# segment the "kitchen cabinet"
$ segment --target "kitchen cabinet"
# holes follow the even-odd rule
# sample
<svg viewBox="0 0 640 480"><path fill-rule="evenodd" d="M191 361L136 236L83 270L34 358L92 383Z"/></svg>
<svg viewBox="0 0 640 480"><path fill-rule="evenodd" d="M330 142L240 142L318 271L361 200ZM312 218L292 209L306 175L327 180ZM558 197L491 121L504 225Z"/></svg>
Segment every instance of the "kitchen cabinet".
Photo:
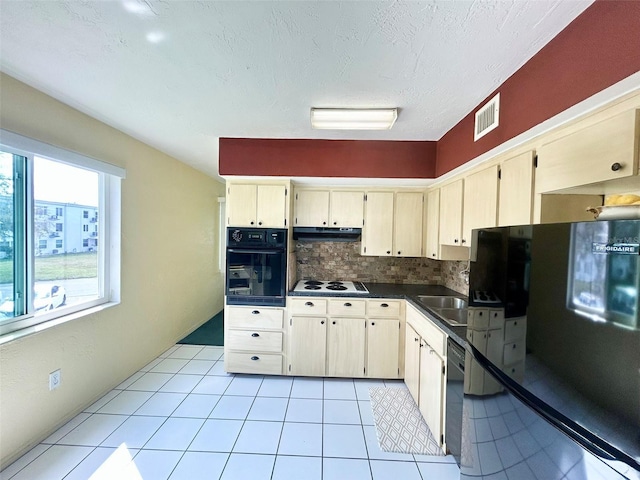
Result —
<svg viewBox="0 0 640 480"><path fill-rule="evenodd" d="M543 193L600 182L625 178L638 174L638 164L640 128L640 110L632 109L585 127L578 123L566 129L566 135L544 144L537 150L538 158L535 186L536 193Z"/></svg>
<svg viewBox="0 0 640 480"><path fill-rule="evenodd" d="M230 183L227 189L227 225L234 227L263 227L282 228L287 227L288 205L287 195L288 187L284 185Z"/></svg>
<svg viewBox="0 0 640 480"><path fill-rule="evenodd" d="M440 189L436 189L431 191L427 194L426 233L425 253L428 258L435 259L439 259L440 219L439 213L440 205Z"/></svg>
<svg viewBox="0 0 640 480"><path fill-rule="evenodd" d="M407 305L406 315L405 372L405 382L429 428L441 447L444 446L445 405L446 393L445 385L446 363L446 335L427 318L411 305Z"/></svg>
<svg viewBox="0 0 640 480"><path fill-rule="evenodd" d="M403 300L369 299L358 299L347 297L299 297L288 299L289 315L289 362L288 373L292 375L317 376L387 378L398 378L401 374L400 358L401 353L400 338L402 330Z"/></svg>
<svg viewBox="0 0 640 480"><path fill-rule="evenodd" d="M505 325L503 309L493 309L468 307L467 340L494 364L500 368L503 364L503 357L505 341L504 332ZM490 395L500 392L503 388L468 354L465 358L465 372L468 368L471 375L465 375L464 386L464 392L468 394L481 395Z"/></svg>
<svg viewBox="0 0 640 480"><path fill-rule="evenodd" d="M440 244L454 246L462 246L462 226L463 204L463 187L464 183L462 178L440 188L440 205L439 216Z"/></svg>
<svg viewBox="0 0 640 480"><path fill-rule="evenodd" d="M273 307L225 306L225 370L230 373L282 374L284 344L284 309Z"/></svg>
<svg viewBox="0 0 640 480"><path fill-rule="evenodd" d="M423 212L424 196L423 192L367 192L365 204L365 219L361 251L363 255L380 256L416 257L422 256Z"/></svg>
<svg viewBox="0 0 640 480"><path fill-rule="evenodd" d="M363 224L363 215L364 191L358 191L296 189L295 197L294 226L309 227L346 227L361 228Z"/></svg>
<svg viewBox="0 0 640 480"><path fill-rule="evenodd" d="M528 225L532 223L533 217L534 171L535 171L534 162L535 152L529 151L506 160L500 164L500 180L498 214L498 226L523 225Z"/></svg>
<svg viewBox="0 0 640 480"><path fill-rule="evenodd" d="M463 220L462 237L461 242L463 246L470 246L472 238L472 230L478 228L495 227L497 223L498 199L498 166L495 165L469 175L464 178L463 208Z"/></svg>

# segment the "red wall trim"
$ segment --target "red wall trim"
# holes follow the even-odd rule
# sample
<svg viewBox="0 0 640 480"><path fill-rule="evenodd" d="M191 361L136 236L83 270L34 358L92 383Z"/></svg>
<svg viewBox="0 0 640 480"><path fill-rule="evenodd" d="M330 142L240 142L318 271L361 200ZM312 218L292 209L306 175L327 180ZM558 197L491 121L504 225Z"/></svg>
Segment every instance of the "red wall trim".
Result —
<svg viewBox="0 0 640 480"><path fill-rule="evenodd" d="M436 141L367 141L345 140L287 139L220 138L219 143L219 175L258 176L314 177L390 178L434 178L436 161Z"/></svg>
<svg viewBox="0 0 640 480"><path fill-rule="evenodd" d="M597 0L498 88L437 142L437 155L436 176L440 176L503 143L640 70L640 1ZM498 92L500 92L500 126L477 141L473 143L474 113Z"/></svg>

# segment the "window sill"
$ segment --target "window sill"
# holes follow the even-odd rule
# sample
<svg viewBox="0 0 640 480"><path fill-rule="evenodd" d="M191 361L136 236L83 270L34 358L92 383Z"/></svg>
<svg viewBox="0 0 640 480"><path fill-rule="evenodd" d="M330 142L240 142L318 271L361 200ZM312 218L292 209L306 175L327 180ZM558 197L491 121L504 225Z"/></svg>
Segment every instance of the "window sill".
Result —
<svg viewBox="0 0 640 480"><path fill-rule="evenodd" d="M38 333L68 322L97 313L117 305L121 302L111 301L95 306L54 318L35 325L23 328L0 336L0 345L14 341L36 333Z"/></svg>

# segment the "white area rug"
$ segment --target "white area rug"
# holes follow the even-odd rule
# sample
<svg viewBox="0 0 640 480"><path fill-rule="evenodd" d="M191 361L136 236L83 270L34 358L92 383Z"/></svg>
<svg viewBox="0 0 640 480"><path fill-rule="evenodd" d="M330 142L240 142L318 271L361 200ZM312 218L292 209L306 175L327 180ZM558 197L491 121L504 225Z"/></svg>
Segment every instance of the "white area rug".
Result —
<svg viewBox="0 0 640 480"><path fill-rule="evenodd" d="M380 447L383 451L390 452L432 455L444 455L421 415L415 402L406 388L391 388L371 387L369 390L372 409L376 427L377 436Z"/></svg>

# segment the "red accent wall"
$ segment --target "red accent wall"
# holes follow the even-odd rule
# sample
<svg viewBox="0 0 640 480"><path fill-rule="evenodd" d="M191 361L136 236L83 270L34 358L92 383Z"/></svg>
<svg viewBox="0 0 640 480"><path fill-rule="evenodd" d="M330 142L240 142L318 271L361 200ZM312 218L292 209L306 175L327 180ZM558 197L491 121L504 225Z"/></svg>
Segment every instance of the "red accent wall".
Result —
<svg viewBox="0 0 640 480"><path fill-rule="evenodd" d="M484 153L640 70L640 1L625 1L597 0L497 89L437 142L437 156L436 177L441 175ZM473 141L474 113L498 92L500 92L500 126L476 142Z"/></svg>
<svg viewBox="0 0 640 480"><path fill-rule="evenodd" d="M223 176L228 175L306 177L402 178L434 178L436 162L436 141L367 141L345 140L285 139L219 138L219 173Z"/></svg>

